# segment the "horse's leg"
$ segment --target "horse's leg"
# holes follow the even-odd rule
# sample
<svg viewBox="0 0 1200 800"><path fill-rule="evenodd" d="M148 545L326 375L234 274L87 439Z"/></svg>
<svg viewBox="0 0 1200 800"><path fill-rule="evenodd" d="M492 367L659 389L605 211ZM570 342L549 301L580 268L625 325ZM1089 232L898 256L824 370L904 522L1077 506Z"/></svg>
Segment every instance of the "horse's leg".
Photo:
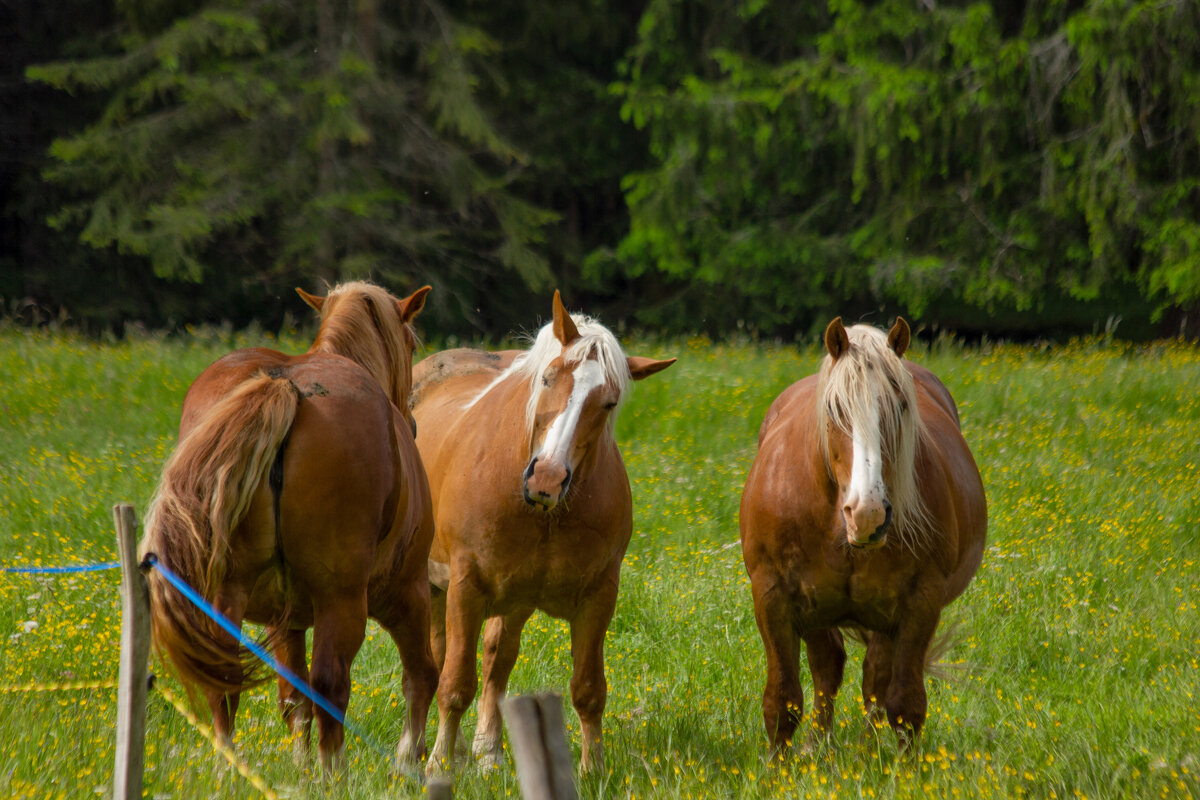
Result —
<svg viewBox="0 0 1200 800"><path fill-rule="evenodd" d="M430 643L433 656L439 675L444 665L446 650L446 591L431 585L430 622Z"/></svg>
<svg viewBox="0 0 1200 800"><path fill-rule="evenodd" d="M446 653L438 688L439 726L434 745L426 767L426 772L433 775L451 764L457 741L461 717L473 700L477 691L476 652L480 628L485 615L483 599L462 583L452 580L446 596Z"/></svg>
<svg viewBox="0 0 1200 800"><path fill-rule="evenodd" d="M891 682L888 688L885 703L889 722L895 731L902 749L907 749L917 741L927 713L927 696L924 678L927 653L936 630L940 614L936 612L916 613L906 618L895 638Z"/></svg>
<svg viewBox="0 0 1200 800"><path fill-rule="evenodd" d="M807 632L803 638L806 645L809 666L814 680L814 730L809 736L807 748L811 749L815 744L816 736L827 737L831 728L836 697L843 679L846 656L842 635L836 627Z"/></svg>
<svg viewBox="0 0 1200 800"><path fill-rule="evenodd" d="M867 648L863 666L862 697L869 721L872 725L881 724L886 717L884 705L892 678L893 650L893 642L891 638L880 632L870 632L867 639Z"/></svg>
<svg viewBox="0 0 1200 800"><path fill-rule="evenodd" d="M235 718L240 699L240 693L226 693L205 689L204 694L212 714L214 734L218 744L229 748L233 748L233 739Z"/></svg>
<svg viewBox="0 0 1200 800"><path fill-rule="evenodd" d="M407 704L407 719L396 750L397 764L401 767L415 767L426 751L425 729L429 708L438 685L438 671L426 632L429 628L430 606L423 587L410 586L402 593L395 617L381 622L397 646L403 668L402 689Z"/></svg>
<svg viewBox="0 0 1200 800"><path fill-rule="evenodd" d="M366 592L361 590L345 594L314 596L314 625L311 682L313 689L344 714L348 706L351 685L350 672L352 663L364 639L367 616ZM318 745L321 767L328 773L340 767L345 746L343 725L324 709L316 708L319 736Z"/></svg>
<svg viewBox="0 0 1200 800"><path fill-rule="evenodd" d="M604 671L603 648L605 636L616 605L618 581L614 574L613 580L604 583L586 600L570 623L573 672L570 685L572 702L580 720L582 733L581 772L603 772L604 766L602 732L602 717L607 697L607 686Z"/></svg>
<svg viewBox="0 0 1200 800"><path fill-rule="evenodd" d="M802 717L804 700L799 677L799 643L790 602L772 587L762 592L753 590L755 617L764 646L766 656L767 678L763 696L763 716L767 734L771 742L773 755L779 755L790 745L794 732Z"/></svg>
<svg viewBox="0 0 1200 800"><path fill-rule="evenodd" d="M279 705L284 722L293 738L293 757L299 764L307 756L309 745L309 734L313 717L312 701L280 675L278 679ZM277 660L305 681L309 680L306 655L306 629L288 629L281 631L276 630L271 634L275 641L274 654Z"/></svg>
<svg viewBox="0 0 1200 800"><path fill-rule="evenodd" d="M205 696L212 714L214 733L219 743L232 748L236 714L240 699L240 692L227 693L213 690L205 690ZM246 593L237 586L227 585L220 588L213 600L213 607L236 627L240 629L246 602ZM237 653L240 645L235 638L222 629L217 631L216 638L230 653ZM230 668L235 672L228 678L234 683L240 683L243 676L240 664Z"/></svg>
<svg viewBox="0 0 1200 800"><path fill-rule="evenodd" d="M473 752L487 767L497 763L502 747L502 723L499 704L505 693L508 680L518 655L521 631L533 610L529 609L489 619L484 627L482 672L483 684L480 697L478 722L473 744Z"/></svg>

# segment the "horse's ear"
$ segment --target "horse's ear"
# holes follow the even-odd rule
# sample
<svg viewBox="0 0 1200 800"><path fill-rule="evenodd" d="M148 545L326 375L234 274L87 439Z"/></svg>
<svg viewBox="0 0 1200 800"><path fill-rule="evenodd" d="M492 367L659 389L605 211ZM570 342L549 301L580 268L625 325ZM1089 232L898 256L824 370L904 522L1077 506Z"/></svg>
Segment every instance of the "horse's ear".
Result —
<svg viewBox="0 0 1200 800"><path fill-rule="evenodd" d="M826 349L835 361L849 348L849 339L841 318L839 316L830 322L825 331L824 338Z"/></svg>
<svg viewBox="0 0 1200 800"><path fill-rule="evenodd" d="M901 317L897 316L894 324L888 334L888 346L895 352L898 357L902 357L909 345L911 340L911 336L910 329L906 321Z"/></svg>
<svg viewBox="0 0 1200 800"><path fill-rule="evenodd" d="M305 303L311 307L319 313L321 312L326 298L314 295L307 292L298 286L295 290L299 296L303 299Z"/></svg>
<svg viewBox="0 0 1200 800"><path fill-rule="evenodd" d="M675 363L677 359L673 358L665 360L659 360L637 357L627 357L627 363L633 380L638 381L650 376L665 369Z"/></svg>
<svg viewBox="0 0 1200 800"><path fill-rule="evenodd" d="M411 322L420 312L423 308L425 303L426 297L431 290L431 286L427 285L417 290L410 296L402 300L397 301L398 308L402 321L407 324Z"/></svg>
<svg viewBox="0 0 1200 800"><path fill-rule="evenodd" d="M560 292L556 289L553 302L553 331L556 337L565 348L581 335L570 315L566 310L561 300Z"/></svg>

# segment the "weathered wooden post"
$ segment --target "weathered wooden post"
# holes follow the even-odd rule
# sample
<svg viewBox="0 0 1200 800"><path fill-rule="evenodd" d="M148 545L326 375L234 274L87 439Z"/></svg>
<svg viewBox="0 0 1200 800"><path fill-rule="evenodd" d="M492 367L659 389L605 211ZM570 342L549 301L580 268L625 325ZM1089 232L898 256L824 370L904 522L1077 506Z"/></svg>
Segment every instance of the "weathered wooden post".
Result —
<svg viewBox="0 0 1200 800"><path fill-rule="evenodd" d="M508 697L501 704L502 715L508 731L522 793L524 800L575 800L577 796L572 758L566 740L561 696L554 693Z"/></svg>
<svg viewBox="0 0 1200 800"><path fill-rule="evenodd" d="M446 778L434 778L428 780L426 786L426 793L429 800L453 800L453 784L451 780Z"/></svg>
<svg viewBox="0 0 1200 800"><path fill-rule="evenodd" d="M133 507L128 504L118 504L113 508L122 574L122 627L119 669L117 735L114 774L114 800L130 800L142 797L145 735L145 716L148 685L148 660L151 634L147 583L139 568L136 552L136 536L137 524Z"/></svg>

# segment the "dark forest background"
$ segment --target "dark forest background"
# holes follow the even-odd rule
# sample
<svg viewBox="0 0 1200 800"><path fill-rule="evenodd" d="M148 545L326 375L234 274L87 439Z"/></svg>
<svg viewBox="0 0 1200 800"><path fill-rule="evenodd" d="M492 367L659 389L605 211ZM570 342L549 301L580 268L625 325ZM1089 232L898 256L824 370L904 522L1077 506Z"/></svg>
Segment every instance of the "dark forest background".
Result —
<svg viewBox="0 0 1200 800"><path fill-rule="evenodd" d="M883 323L899 312L925 329L975 336L1060 336L1108 330L1133 338L1200 332L1200 2L1120 0L824 0L820 2L539 0L390 3L385 0L0 0L0 315L33 324L58 321L93 332L223 321L274 327L305 314L292 289L365 276L401 293L428 282L436 288L421 325L426 335L501 336L548 315L551 290L608 323L664 332L806 337L836 314Z"/></svg>

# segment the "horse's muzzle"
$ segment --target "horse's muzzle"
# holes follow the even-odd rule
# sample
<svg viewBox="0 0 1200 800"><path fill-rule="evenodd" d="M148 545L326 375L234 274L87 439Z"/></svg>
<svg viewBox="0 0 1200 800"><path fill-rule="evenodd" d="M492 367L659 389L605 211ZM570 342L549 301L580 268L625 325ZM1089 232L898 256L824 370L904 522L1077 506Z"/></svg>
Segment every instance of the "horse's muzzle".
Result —
<svg viewBox="0 0 1200 800"><path fill-rule="evenodd" d="M865 540L856 538L852 535L848 535L849 544L856 549L873 549L884 544L889 532L893 517L893 509L890 502L885 501L883 505L885 514L884 519Z"/></svg>
<svg viewBox="0 0 1200 800"><path fill-rule="evenodd" d="M523 474L523 493L525 501L528 505L545 510L553 509L565 496L570 486L573 474L569 466L541 470L537 470L539 460L536 456L530 461Z"/></svg>

